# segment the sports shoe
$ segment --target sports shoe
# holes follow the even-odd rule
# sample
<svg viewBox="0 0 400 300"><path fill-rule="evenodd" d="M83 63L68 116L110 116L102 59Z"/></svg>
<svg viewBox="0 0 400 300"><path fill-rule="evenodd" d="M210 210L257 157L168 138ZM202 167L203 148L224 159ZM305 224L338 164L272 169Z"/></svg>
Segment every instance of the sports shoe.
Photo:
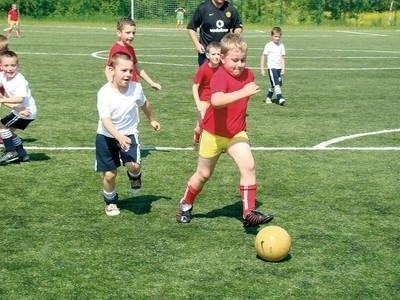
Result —
<svg viewBox="0 0 400 300"><path fill-rule="evenodd" d="M105 208L105 212L107 216L116 216L120 214L120 210L119 209L115 203L109 203L111 204L107 204Z"/></svg>
<svg viewBox="0 0 400 300"><path fill-rule="evenodd" d="M265 100L265 103L268 104L272 104L272 100L271 99L267 97Z"/></svg>
<svg viewBox="0 0 400 300"><path fill-rule="evenodd" d="M141 179L141 175L140 173L137 177L133 177L127 172L128 177L129 179L131 190L132 193L136 194L140 192L141 190L142 183Z"/></svg>
<svg viewBox="0 0 400 300"><path fill-rule="evenodd" d="M243 222L243 226L245 227L256 226L262 224L264 224L270 222L273 218L273 216L272 215L264 214L260 212L254 210L248 214L245 218Z"/></svg>
<svg viewBox="0 0 400 300"><path fill-rule="evenodd" d="M19 162L29 162L30 160L30 159L29 155L26 155L22 157L19 157Z"/></svg>
<svg viewBox="0 0 400 300"><path fill-rule="evenodd" d="M19 159L18 153L15 151L11 151L9 152L5 152L0 158L0 164L7 164L11 162L15 161Z"/></svg>
<svg viewBox="0 0 400 300"><path fill-rule="evenodd" d="M178 208L176 214L176 219L178 223L190 223L192 216L191 214L192 208L188 209L190 210L184 211L182 209L182 205L180 204L179 203Z"/></svg>
<svg viewBox="0 0 400 300"><path fill-rule="evenodd" d="M284 106L286 104L286 100L284 98L280 98L282 99L279 99L278 104L282 106Z"/></svg>

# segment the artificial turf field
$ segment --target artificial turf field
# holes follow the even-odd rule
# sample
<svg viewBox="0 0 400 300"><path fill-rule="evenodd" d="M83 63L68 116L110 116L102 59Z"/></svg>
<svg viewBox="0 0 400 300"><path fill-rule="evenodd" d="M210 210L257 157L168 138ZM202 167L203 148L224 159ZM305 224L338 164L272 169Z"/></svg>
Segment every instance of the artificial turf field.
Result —
<svg viewBox="0 0 400 300"><path fill-rule="evenodd" d="M197 200L192 223L184 225L175 222L175 209L189 177L195 169L197 156L190 148L196 113L191 91L191 79L196 69L196 56L186 32L168 28L139 28L134 43L139 61L148 74L164 88L157 93L144 84L145 92L162 127L159 133L152 132L142 113L141 134L143 173L143 187L140 196L130 195L123 168L118 179L121 214L117 217L106 217L102 203L100 175L94 172L94 138L97 125L96 92L105 82L104 65L108 50L117 37L113 25L83 26L70 24L55 26L26 25L23 39L10 38L10 48L19 54L22 72L28 79L39 110L39 117L21 135L31 157L31 163L0 166L0 228L0 299L396 299L400 292L399 224L400 210L400 119L399 114L400 30L311 29L283 28L283 39L287 52L287 68L283 88L288 106L263 105L264 92L252 97L248 111L248 127L257 167L259 210L275 214L272 224L285 228L292 236L292 249L288 258L280 263L268 263L256 257L254 241L258 229L244 231L240 223L241 204L238 192L238 171L228 156L222 156L214 174ZM265 90L267 81L259 73L259 54L269 38L267 28L245 30L244 37L249 44L248 65L256 72L256 82ZM3 117L9 112L2 106L0 112Z"/></svg>

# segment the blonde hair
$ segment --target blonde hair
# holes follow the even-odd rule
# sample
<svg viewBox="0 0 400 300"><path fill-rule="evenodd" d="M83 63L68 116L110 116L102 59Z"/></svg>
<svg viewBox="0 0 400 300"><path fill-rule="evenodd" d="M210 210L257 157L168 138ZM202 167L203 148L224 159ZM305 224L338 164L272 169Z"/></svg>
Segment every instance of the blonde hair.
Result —
<svg viewBox="0 0 400 300"><path fill-rule="evenodd" d="M227 33L222 39L220 43L221 47L221 54L222 54L226 55L230 50L237 49L244 53L247 53L248 46L246 42L243 40L239 34L231 33Z"/></svg>

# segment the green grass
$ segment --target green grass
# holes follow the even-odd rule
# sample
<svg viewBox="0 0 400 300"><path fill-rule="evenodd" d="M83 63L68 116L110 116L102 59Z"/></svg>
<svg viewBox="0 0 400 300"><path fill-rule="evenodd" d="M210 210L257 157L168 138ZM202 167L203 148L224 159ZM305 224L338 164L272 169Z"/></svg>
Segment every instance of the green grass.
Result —
<svg viewBox="0 0 400 300"><path fill-rule="evenodd" d="M3 215L0 220L0 299L306 299L395 299L400 292L398 223L400 214L399 151L310 150L314 145L341 136L399 128L398 80L400 76L399 53L400 38L396 31L364 31L365 35L337 32L333 29L315 30L289 29L284 31L288 68L283 87L289 106L262 105L263 93L252 98L248 113L249 134L253 146L275 148L268 151L254 151L259 185L258 204L261 211L272 212L275 216L273 223L287 229L293 240L290 257L281 263L268 263L257 258L253 244L257 230L244 231L240 222L241 203L238 194L238 171L227 156L222 157L213 176L197 200L192 223L184 226L176 223L174 215L177 203L184 191L185 183L196 167L197 154L192 151L154 150L154 147L190 147L196 113L191 93L191 80L196 68L196 58L187 34L170 29L139 28L135 43L139 60L148 74L163 85L163 91L155 92L145 85L145 91L162 126L161 132L154 134L142 115L141 142L147 150L142 152L144 183L140 196L131 196L122 168L118 182L122 214L114 218L104 216L100 175L93 172L94 150L49 150L45 148L30 148L32 162L26 164L2 166L0 174L0 207ZM26 147L93 147L97 123L96 92L104 82L104 61L90 56L92 52L107 50L116 38L113 28L78 27L72 24L68 27L25 26L25 38L10 40L10 48L19 54L23 73L28 78L39 108L39 117L22 135ZM349 139L331 146L337 147L400 147L399 132ZM259 75L258 58L267 37L266 33L250 30L244 35L250 47L248 63L255 70L257 83L264 89L267 81ZM286 150L282 147L305 148L297 151ZM0 115L8 113L3 107Z"/></svg>

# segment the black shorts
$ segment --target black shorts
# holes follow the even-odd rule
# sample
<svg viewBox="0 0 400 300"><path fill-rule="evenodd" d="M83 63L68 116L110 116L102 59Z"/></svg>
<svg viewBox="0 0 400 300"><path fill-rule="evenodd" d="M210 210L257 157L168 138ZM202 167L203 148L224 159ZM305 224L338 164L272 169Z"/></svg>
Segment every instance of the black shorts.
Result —
<svg viewBox="0 0 400 300"><path fill-rule="evenodd" d="M281 69L268 69L268 73L271 86L273 88L277 85L282 86L282 80L281 73Z"/></svg>
<svg viewBox="0 0 400 300"><path fill-rule="evenodd" d="M1 123L6 127L9 128L13 128L23 130L27 128L27 126L35 119L25 119L21 118L13 113L11 113L5 117L1 119Z"/></svg>
<svg viewBox="0 0 400 300"><path fill-rule="evenodd" d="M114 138L107 137L98 133L96 136L96 154L95 171L102 172L116 170L120 166L128 162L134 162L140 164L140 145L138 139L138 135L128 135L132 142L131 147L127 150L122 150L118 141Z"/></svg>

